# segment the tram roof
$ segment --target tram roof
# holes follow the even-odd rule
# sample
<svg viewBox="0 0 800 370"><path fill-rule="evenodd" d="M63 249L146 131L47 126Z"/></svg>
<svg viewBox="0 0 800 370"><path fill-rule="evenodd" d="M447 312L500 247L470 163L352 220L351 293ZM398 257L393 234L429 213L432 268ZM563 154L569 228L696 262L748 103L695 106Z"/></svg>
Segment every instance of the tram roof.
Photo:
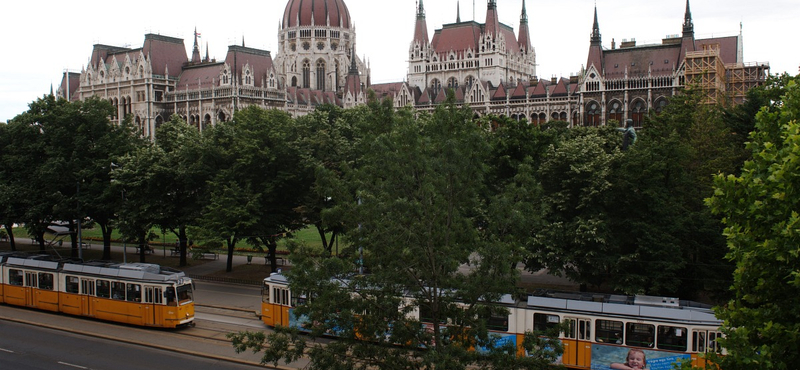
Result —
<svg viewBox="0 0 800 370"><path fill-rule="evenodd" d="M177 280L185 276L183 272L164 268L155 264L133 263L116 264L110 263L107 264L95 262L91 263L78 264L68 263L63 266L63 271L119 278L126 278L164 282Z"/></svg>
<svg viewBox="0 0 800 370"><path fill-rule="evenodd" d="M711 309L704 307L699 307L695 302L680 302L674 298L668 298L660 299L656 297L644 296L636 296L632 297L616 295L595 295L593 300L581 299L585 297L553 297L530 295L527 301L527 306L598 316L605 315L611 317L637 317L642 319L661 320L675 320L685 323L694 323L718 325L722 322L717 319Z"/></svg>

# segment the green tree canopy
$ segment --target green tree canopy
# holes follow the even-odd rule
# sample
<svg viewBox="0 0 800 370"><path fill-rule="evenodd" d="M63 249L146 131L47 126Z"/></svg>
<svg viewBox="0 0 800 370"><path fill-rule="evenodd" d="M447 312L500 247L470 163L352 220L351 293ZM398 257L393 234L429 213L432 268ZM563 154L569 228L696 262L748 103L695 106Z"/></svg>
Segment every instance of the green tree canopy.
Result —
<svg viewBox="0 0 800 370"><path fill-rule="evenodd" d="M763 110L757 115L755 128L748 147L752 152L752 159L746 162L740 175L718 175L715 179L716 191L708 202L714 212L723 216L729 249L728 258L736 263L732 291L735 297L718 309L718 314L724 321L723 331L727 337L721 340L729 355L715 359L725 370L752 369L796 369L800 360L800 353L797 346L800 341L800 212L800 125L800 87L797 78L787 82L784 96L775 107Z"/></svg>

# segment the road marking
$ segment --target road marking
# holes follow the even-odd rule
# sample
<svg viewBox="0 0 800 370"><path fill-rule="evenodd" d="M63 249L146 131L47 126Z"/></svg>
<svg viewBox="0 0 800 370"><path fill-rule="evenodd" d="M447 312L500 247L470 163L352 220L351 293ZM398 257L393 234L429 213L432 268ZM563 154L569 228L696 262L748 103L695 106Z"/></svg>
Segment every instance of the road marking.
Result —
<svg viewBox="0 0 800 370"><path fill-rule="evenodd" d="M15 353L14 351L1 348L0 347L0 351L10 353Z"/></svg>
<svg viewBox="0 0 800 370"><path fill-rule="evenodd" d="M59 361L58 364L67 366L82 369L88 369L88 367L81 366L64 362Z"/></svg>

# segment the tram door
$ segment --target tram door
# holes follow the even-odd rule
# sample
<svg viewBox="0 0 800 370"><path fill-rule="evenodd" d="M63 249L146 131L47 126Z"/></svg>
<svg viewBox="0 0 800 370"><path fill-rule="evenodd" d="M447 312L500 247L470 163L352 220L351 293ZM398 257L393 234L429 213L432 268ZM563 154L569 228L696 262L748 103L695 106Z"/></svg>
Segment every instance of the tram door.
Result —
<svg viewBox="0 0 800 370"><path fill-rule="evenodd" d="M568 323L568 327L565 332L563 341L564 347L564 352L562 358L563 364L567 366L584 367L588 369L591 365L591 319L573 318L566 317L564 320Z"/></svg>
<svg viewBox="0 0 800 370"><path fill-rule="evenodd" d="M25 282L24 286L25 296L25 305L29 307L37 307L35 296L38 286L38 276L36 272L25 272Z"/></svg>
<svg viewBox="0 0 800 370"><path fill-rule="evenodd" d="M161 317L162 311L160 310L156 310L155 308L160 306L163 301L162 299L163 295L161 287L145 286L145 299L144 325L156 325L156 323L164 323Z"/></svg>
<svg viewBox="0 0 800 370"><path fill-rule="evenodd" d="M95 293L95 281L92 279L81 278L80 281L81 303L81 311L82 315L87 316L94 316L94 305L93 305Z"/></svg>

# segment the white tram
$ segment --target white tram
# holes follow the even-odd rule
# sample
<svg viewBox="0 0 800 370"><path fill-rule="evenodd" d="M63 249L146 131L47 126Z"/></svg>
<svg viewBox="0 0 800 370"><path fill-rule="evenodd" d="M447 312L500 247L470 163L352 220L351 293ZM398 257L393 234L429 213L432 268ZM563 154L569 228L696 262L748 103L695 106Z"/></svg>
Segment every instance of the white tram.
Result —
<svg viewBox="0 0 800 370"><path fill-rule="evenodd" d="M710 307L693 302L663 297L551 292L541 292L527 297L526 301L516 300L508 294L495 304L505 307L510 313L506 316L490 318L487 323L489 330L501 340L514 343L519 350L520 357L525 355L522 345L525 332L541 331L563 322L568 323L568 330L559 335L565 350L558 362L569 368L578 369L607 370L615 363L625 363L631 349L643 352L648 370L672 370L675 362L690 359L694 367L704 367L705 361L699 355L708 352L722 352L717 343L721 321L715 317ZM275 273L263 280L262 288L262 319L267 326L296 326L301 323L294 317L293 309L302 299L293 296L285 276ZM422 322L426 324L426 313L417 311L413 314Z"/></svg>
<svg viewBox="0 0 800 370"><path fill-rule="evenodd" d="M192 280L182 272L153 264L131 263L122 264L106 262L85 262L55 261L46 256L22 257L7 253L0 256L0 303L69 314L141 326L171 328L191 324L195 318Z"/></svg>

